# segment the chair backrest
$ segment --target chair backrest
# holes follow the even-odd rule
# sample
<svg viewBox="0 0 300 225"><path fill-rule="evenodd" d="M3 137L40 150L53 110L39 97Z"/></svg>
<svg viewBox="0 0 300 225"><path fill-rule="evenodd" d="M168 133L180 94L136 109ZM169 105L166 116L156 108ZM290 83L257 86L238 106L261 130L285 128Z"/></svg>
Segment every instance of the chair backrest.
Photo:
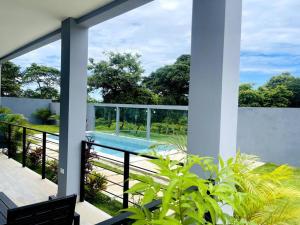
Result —
<svg viewBox="0 0 300 225"><path fill-rule="evenodd" d="M72 195L64 198L59 198L52 200L22 207L20 207L8 210L7 215L7 225L72 225L73 221L76 202L76 195Z"/></svg>

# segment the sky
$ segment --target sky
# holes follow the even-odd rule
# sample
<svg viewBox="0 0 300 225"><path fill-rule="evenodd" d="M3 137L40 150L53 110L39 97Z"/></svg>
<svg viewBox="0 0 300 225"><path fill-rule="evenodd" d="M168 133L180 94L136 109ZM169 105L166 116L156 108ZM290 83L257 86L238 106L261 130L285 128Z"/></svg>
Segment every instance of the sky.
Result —
<svg viewBox="0 0 300 225"><path fill-rule="evenodd" d="M145 71L144 76L149 75L153 71L162 66L173 63L181 54L190 54L191 42L192 0L155 0L155 1L118 17L93 27L89 32L89 58L93 58L98 61L106 58L103 52L111 51L120 52L131 52L140 54L142 56L141 61ZM241 51L240 83L248 82L258 86L264 84L271 76L284 72L290 72L296 76L300 76L300 0L243 0L242 36ZM24 68L35 62L39 64L60 68L60 40L17 58L12 61Z"/></svg>

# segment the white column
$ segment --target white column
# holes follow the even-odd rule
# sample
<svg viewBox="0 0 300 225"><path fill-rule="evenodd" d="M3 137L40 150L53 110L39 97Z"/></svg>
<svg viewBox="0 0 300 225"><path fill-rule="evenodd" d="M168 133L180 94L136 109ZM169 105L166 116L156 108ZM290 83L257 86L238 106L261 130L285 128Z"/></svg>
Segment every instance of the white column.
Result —
<svg viewBox="0 0 300 225"><path fill-rule="evenodd" d="M148 140L152 139L151 138L151 109L149 108L147 108L147 123L146 125L147 129L146 133L147 131L147 135L146 135Z"/></svg>
<svg viewBox="0 0 300 225"><path fill-rule="evenodd" d="M242 0L194 0L193 5L192 46L191 74L189 100L189 121L188 144L188 151L193 154L216 157L220 154L225 159L235 155L236 151L237 122L238 110L238 95L240 51Z"/></svg>
<svg viewBox="0 0 300 225"><path fill-rule="evenodd" d="M79 194L80 184L80 175L81 141L85 139L86 118L87 102L87 76L88 42L88 29L80 26L75 23L74 19L69 18L62 22L61 43L61 88L60 111L60 122L59 165L58 188L58 195L61 196L72 194Z"/></svg>

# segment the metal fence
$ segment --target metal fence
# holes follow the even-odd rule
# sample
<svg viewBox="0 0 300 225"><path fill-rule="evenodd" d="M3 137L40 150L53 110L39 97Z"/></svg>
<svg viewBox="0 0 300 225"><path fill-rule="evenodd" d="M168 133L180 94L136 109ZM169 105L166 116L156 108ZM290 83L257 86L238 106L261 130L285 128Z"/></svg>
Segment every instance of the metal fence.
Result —
<svg viewBox="0 0 300 225"><path fill-rule="evenodd" d="M138 159L138 162L144 161L144 162L148 161L152 159L157 159L155 156L145 155L130 151L114 147L108 146L93 142L89 141L82 141L81 160L81 173L80 196L80 201L85 201L85 187L88 183L87 176L91 176L86 173L87 163L92 163L93 169L95 171L101 171L98 173L107 174L111 174L104 177L112 191L108 190L103 190L101 191L123 202L123 208L128 208L129 204L138 204L132 198L130 201L130 197L127 192L130 186L130 180L138 180L139 176L152 175L158 173L155 171L150 169L144 168L132 162L132 158ZM108 149L122 154L122 157L111 157L108 155L97 153L97 157L89 162L88 155L91 151L95 151L95 147L96 148Z"/></svg>
<svg viewBox="0 0 300 225"><path fill-rule="evenodd" d="M41 174L42 179L48 178L57 184L57 168L59 153L58 146L58 142L54 142L53 139L49 140L49 134L58 138L60 136L57 134L43 131L36 129L2 121L0 121L1 148L5 150L5 152L9 158L13 158L21 163L23 167L27 167ZM46 176L50 174L50 176Z"/></svg>

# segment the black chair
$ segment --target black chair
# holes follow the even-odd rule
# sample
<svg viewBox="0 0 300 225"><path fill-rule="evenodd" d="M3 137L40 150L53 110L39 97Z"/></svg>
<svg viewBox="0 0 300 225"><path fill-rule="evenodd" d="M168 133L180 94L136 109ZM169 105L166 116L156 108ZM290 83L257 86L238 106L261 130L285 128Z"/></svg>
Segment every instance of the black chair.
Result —
<svg viewBox="0 0 300 225"><path fill-rule="evenodd" d="M0 225L72 225L74 221L74 225L79 225L79 220L78 216L79 215L75 216L76 195L72 195L67 197L53 199L48 201L30 205L21 207L17 207L5 194L0 192Z"/></svg>

